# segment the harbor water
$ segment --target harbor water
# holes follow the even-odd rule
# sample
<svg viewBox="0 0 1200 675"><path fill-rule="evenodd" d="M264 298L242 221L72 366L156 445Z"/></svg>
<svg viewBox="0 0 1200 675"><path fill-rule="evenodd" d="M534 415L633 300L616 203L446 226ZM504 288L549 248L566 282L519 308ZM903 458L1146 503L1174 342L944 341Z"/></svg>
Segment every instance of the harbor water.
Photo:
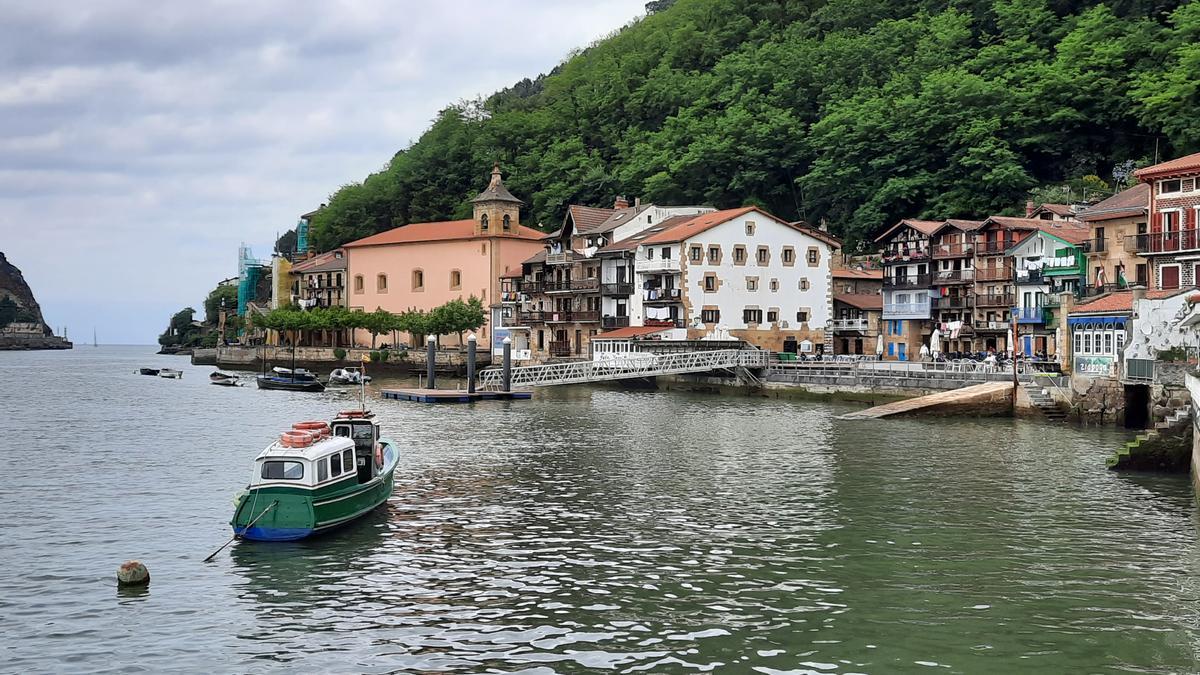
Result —
<svg viewBox="0 0 1200 675"><path fill-rule="evenodd" d="M253 455L295 420L324 417L354 404L356 391L303 394L210 386L206 369L143 347L79 347L69 352L0 352L0 410L4 410L0 587L0 670L7 672L729 672L792 673L1200 671L1200 567L1197 508L1190 482L1183 476L1122 476L1104 470L1104 458L1127 437L1126 433L1006 419L839 420L850 407L795 401L584 387L539 390L532 401L446 406L371 400L386 430L403 448L394 495L386 507L331 535L293 544L234 543L207 565L201 561L228 538L234 494L248 483ZM118 590L113 574L126 558L145 561L153 579L146 590ZM138 366L182 368L182 381L135 375Z"/></svg>

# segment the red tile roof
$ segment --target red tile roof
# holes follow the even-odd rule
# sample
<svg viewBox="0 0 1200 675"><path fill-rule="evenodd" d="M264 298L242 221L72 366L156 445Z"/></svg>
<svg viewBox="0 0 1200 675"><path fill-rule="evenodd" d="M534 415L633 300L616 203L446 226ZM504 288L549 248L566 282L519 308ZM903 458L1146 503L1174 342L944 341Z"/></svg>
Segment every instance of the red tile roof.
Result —
<svg viewBox="0 0 1200 675"><path fill-rule="evenodd" d="M467 220L415 223L409 224L370 236L344 245L347 248L371 246L472 239L477 237L474 232L474 220ZM544 233L518 224L515 238L536 241L541 240Z"/></svg>
<svg viewBox="0 0 1200 675"><path fill-rule="evenodd" d="M1068 315L1085 314L1131 312L1133 293L1130 289L1121 291L1116 291L1100 296L1095 299L1075 306ZM1158 299L1170 297L1185 292L1190 292L1192 289L1171 289L1169 290L1147 290L1145 295L1146 299Z"/></svg>
<svg viewBox="0 0 1200 675"><path fill-rule="evenodd" d="M947 219L945 223L963 231L973 231L979 229L984 225L985 221L979 220L951 219Z"/></svg>
<svg viewBox="0 0 1200 675"><path fill-rule="evenodd" d="M665 331L671 330L671 327L653 326L629 326L596 335L591 339L621 339L641 337Z"/></svg>
<svg viewBox="0 0 1200 675"><path fill-rule="evenodd" d="M341 249L323 253L298 263L291 268L290 272L294 274L303 274L342 270L346 269L347 265L347 261L344 254L339 258L337 255Z"/></svg>
<svg viewBox="0 0 1200 675"><path fill-rule="evenodd" d="M1070 218L1075 216L1075 212L1071 206L1066 204L1048 203L1044 203L1034 210L1034 215L1042 211L1048 211L1056 215Z"/></svg>
<svg viewBox="0 0 1200 675"><path fill-rule="evenodd" d="M992 216L984 221L984 225L996 224L1005 229L1016 230L1036 230L1041 229L1046 226L1047 222L1039 219L998 216Z"/></svg>
<svg viewBox="0 0 1200 675"><path fill-rule="evenodd" d="M1072 244L1079 244L1092 239L1092 229L1085 224L1068 221L1042 221L1043 225L1040 230L1048 234L1059 238Z"/></svg>
<svg viewBox="0 0 1200 675"><path fill-rule="evenodd" d="M578 205L569 205L568 214L574 225L574 234L583 233L600 226L614 214L616 210L609 208L601 208Z"/></svg>
<svg viewBox="0 0 1200 675"><path fill-rule="evenodd" d="M849 279L857 279L882 280L883 276L883 271L878 269L870 270L846 269L836 269L832 271L832 278Z"/></svg>
<svg viewBox="0 0 1200 675"><path fill-rule="evenodd" d="M836 294L832 296L835 302L839 302L864 310L882 310L882 296L878 294Z"/></svg>
<svg viewBox="0 0 1200 675"><path fill-rule="evenodd" d="M903 219L890 227L877 237L874 242L881 242L896 230L903 226L908 226L926 235L931 235L937 231L943 225L944 221L921 220L915 219Z"/></svg>
<svg viewBox="0 0 1200 675"><path fill-rule="evenodd" d="M1134 172L1135 176L1141 179L1154 179L1176 174L1196 173L1200 171L1200 153L1196 153L1140 169Z"/></svg>
<svg viewBox="0 0 1200 675"><path fill-rule="evenodd" d="M1139 183L1086 209L1079 214L1080 219L1086 222L1098 221L1129 217L1135 217L1147 214L1149 205L1150 187L1148 183Z"/></svg>
<svg viewBox="0 0 1200 675"><path fill-rule="evenodd" d="M597 255L633 250L651 237L662 233L693 218L693 215L681 215L668 218L653 226L631 236L608 245L598 250Z"/></svg>
<svg viewBox="0 0 1200 675"><path fill-rule="evenodd" d="M751 212L756 212L781 224L809 235L836 248L840 247L841 241L828 233L802 223L792 223L784 221L757 207L751 206L717 211L686 217L684 221L667 230L643 239L641 243L675 243L683 241L723 223Z"/></svg>

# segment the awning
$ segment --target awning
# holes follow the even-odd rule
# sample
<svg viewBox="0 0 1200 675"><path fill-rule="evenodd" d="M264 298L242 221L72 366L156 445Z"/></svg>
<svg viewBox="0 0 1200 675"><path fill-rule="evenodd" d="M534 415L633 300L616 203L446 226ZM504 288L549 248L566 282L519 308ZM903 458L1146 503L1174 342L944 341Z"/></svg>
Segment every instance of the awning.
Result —
<svg viewBox="0 0 1200 675"><path fill-rule="evenodd" d="M1083 317L1068 317L1068 325L1073 328L1112 329L1124 329L1127 323L1130 319L1126 316L1087 316Z"/></svg>

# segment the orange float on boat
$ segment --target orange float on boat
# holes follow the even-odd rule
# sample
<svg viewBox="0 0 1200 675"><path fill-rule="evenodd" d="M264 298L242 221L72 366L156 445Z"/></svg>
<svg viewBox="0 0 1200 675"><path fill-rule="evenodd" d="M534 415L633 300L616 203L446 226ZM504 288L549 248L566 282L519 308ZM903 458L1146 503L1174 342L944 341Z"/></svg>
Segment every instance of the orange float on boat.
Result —
<svg viewBox="0 0 1200 675"><path fill-rule="evenodd" d="M314 436L310 431L294 430L289 430L281 433L280 438L280 444L286 447L291 447L295 448L306 447L312 444Z"/></svg>

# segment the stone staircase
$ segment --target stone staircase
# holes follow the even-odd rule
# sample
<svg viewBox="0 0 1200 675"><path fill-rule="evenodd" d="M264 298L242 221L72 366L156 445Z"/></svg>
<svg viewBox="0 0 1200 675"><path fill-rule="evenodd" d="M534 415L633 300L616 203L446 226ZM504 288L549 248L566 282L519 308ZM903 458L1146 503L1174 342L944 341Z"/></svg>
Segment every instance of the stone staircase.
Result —
<svg viewBox="0 0 1200 675"><path fill-rule="evenodd" d="M1068 414L1063 410L1050 394L1048 390L1035 381L1031 381L1023 384L1025 390L1034 406L1038 408L1048 420L1056 422L1064 421Z"/></svg>
<svg viewBox="0 0 1200 675"><path fill-rule="evenodd" d="M1190 406L1184 406L1174 410L1150 429L1140 434L1108 458L1106 465L1112 470L1131 469L1150 469L1167 468L1162 464L1178 461L1176 456L1190 447L1190 442L1183 444L1181 438L1191 439L1190 421L1191 411Z"/></svg>

